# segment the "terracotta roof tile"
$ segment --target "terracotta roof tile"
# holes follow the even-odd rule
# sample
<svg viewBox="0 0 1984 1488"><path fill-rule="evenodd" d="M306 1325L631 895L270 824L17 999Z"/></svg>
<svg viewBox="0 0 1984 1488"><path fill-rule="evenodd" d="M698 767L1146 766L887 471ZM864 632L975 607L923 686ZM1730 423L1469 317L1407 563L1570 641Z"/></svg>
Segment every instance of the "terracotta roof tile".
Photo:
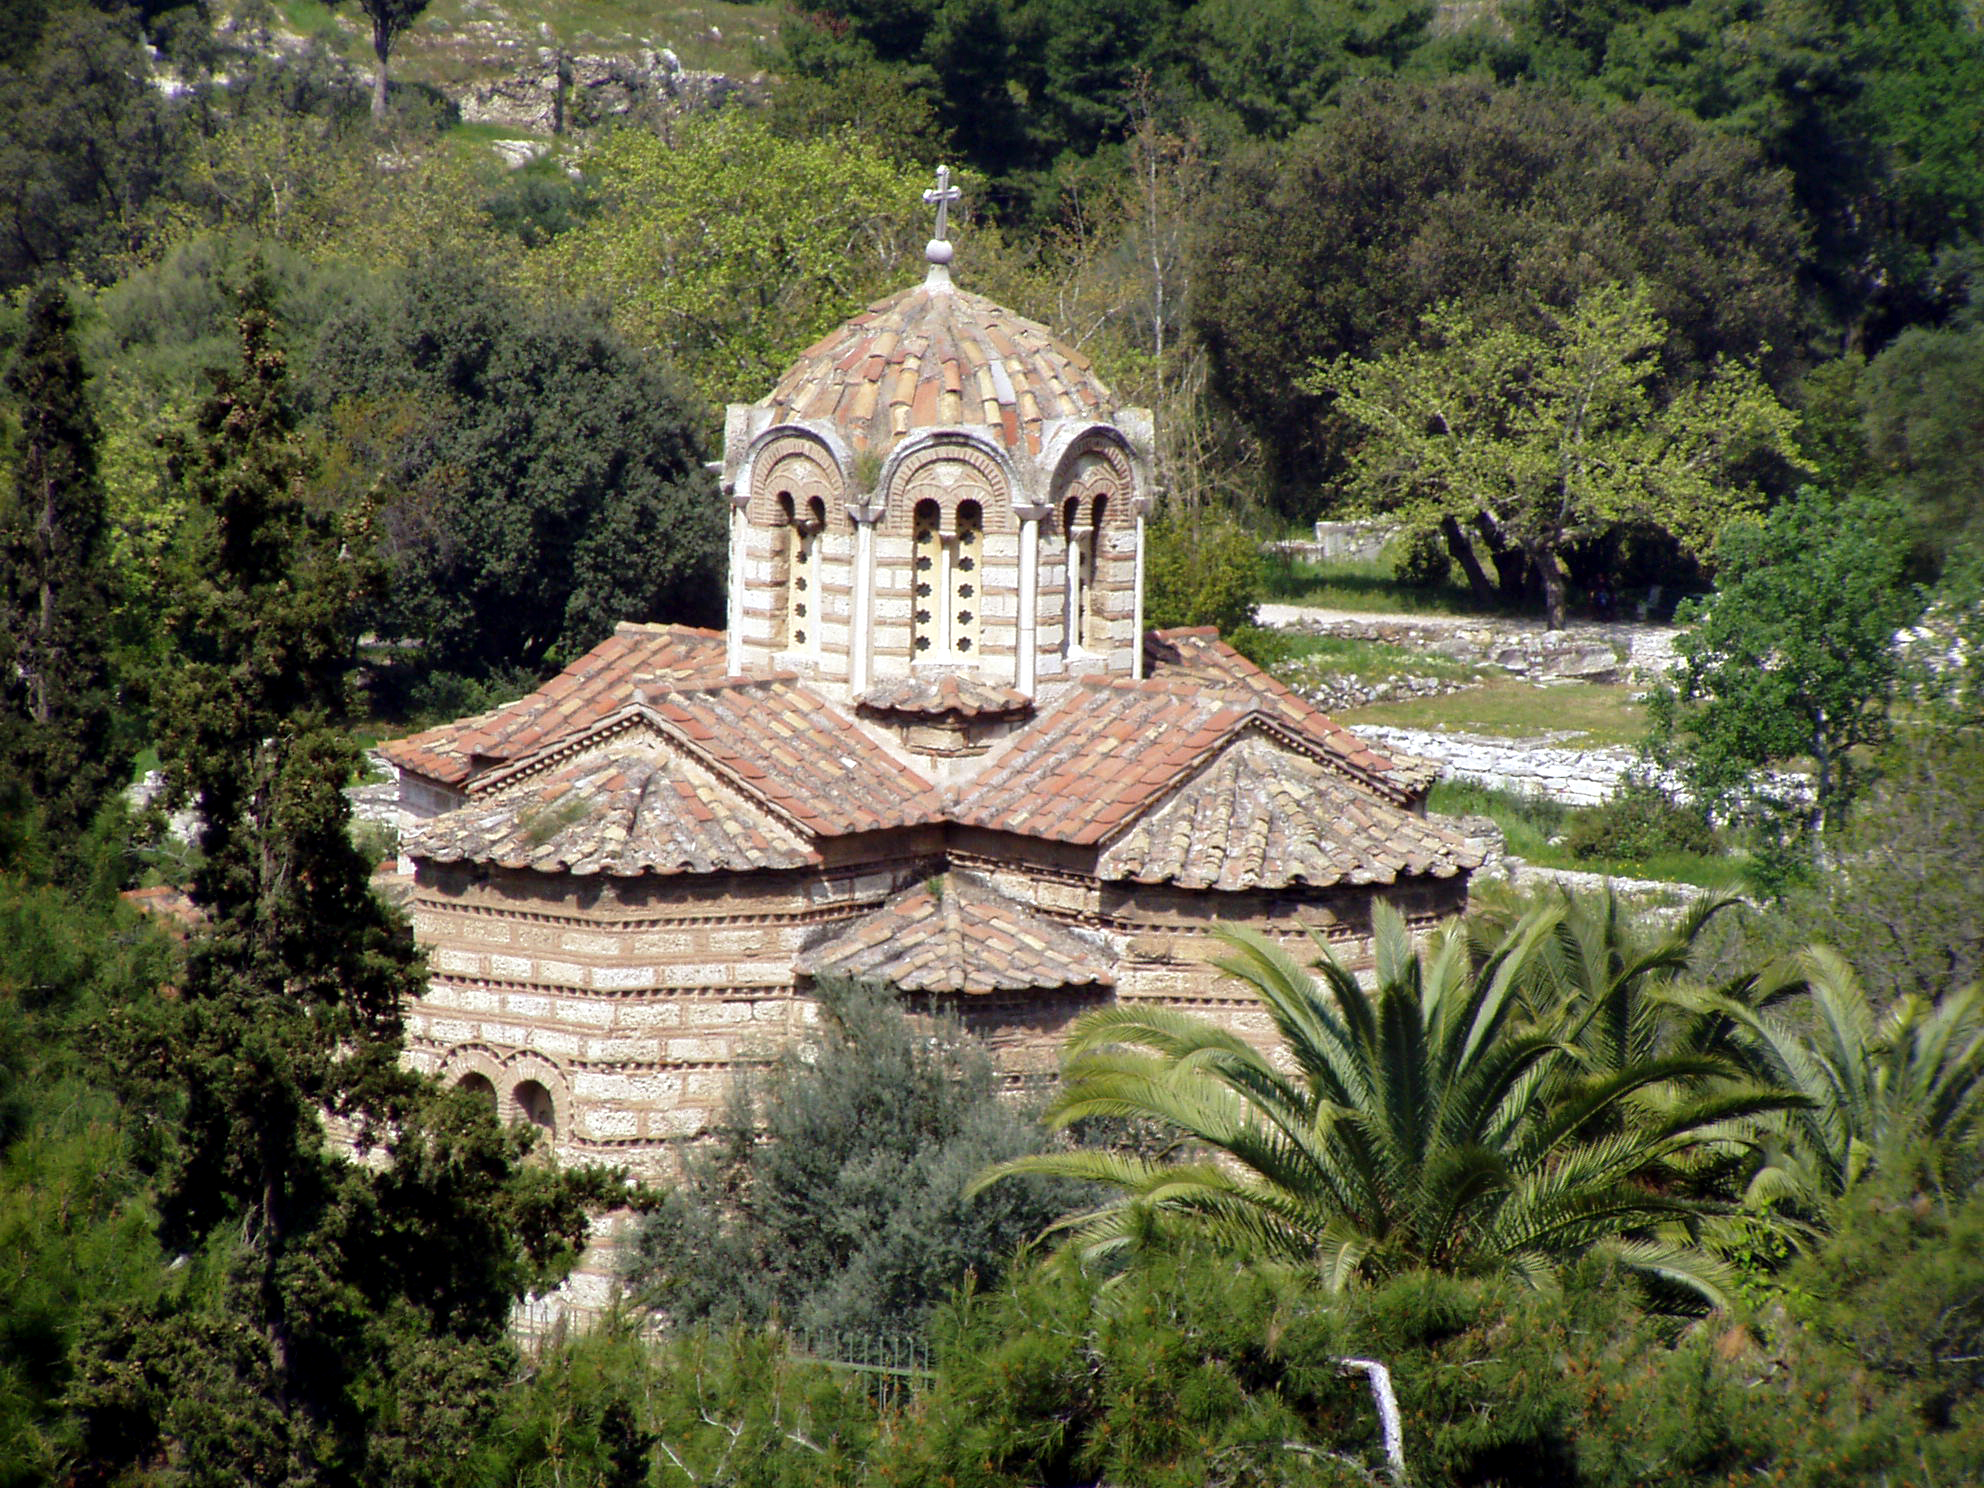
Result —
<svg viewBox="0 0 1984 1488"><path fill-rule="evenodd" d="M859 707L868 711L926 716L949 714L966 718L1011 716L1032 711L1032 700L1016 690L974 678L947 674L934 677L923 675L885 679L856 700Z"/></svg>
<svg viewBox="0 0 1984 1488"><path fill-rule="evenodd" d="M1040 918L1023 905L999 893L979 875L954 870L939 879L901 891L876 910L802 953L795 967L807 976L828 973L883 980L906 991L980 993L1114 985L1107 952L1072 930Z"/></svg>
<svg viewBox="0 0 1984 1488"><path fill-rule="evenodd" d="M761 404L777 419L816 417L834 419L857 449L885 450L911 428L943 423L983 427L1009 447L1038 450L1045 419L1107 415L1116 407L1114 396L1096 377L1086 357L1055 340L1051 332L975 294L923 284L879 302L804 353Z"/></svg>
<svg viewBox="0 0 1984 1488"><path fill-rule="evenodd" d="M1098 867L1102 877L1229 891L1284 887L1290 884L1390 884L1405 876L1449 877L1480 865L1480 853L1449 833L1369 794L1322 762L1286 748L1258 732L1246 732L1107 848Z"/></svg>
<svg viewBox="0 0 1984 1488"><path fill-rule="evenodd" d="M1220 638L1216 629L1208 627L1153 631L1145 637L1146 670L1153 681L1206 687L1250 700L1289 726L1318 741L1357 776L1400 805L1410 802L1426 785L1416 774L1403 779L1390 758L1376 750L1285 685L1254 665Z"/></svg>
<svg viewBox="0 0 1984 1488"><path fill-rule="evenodd" d="M754 804L699 763L649 737L647 747L625 753L592 753L565 767L416 825L408 834L407 851L433 862L468 861L581 875L631 876L799 867L819 860L803 833Z"/></svg>
<svg viewBox="0 0 1984 1488"><path fill-rule="evenodd" d="M1235 707L1219 694L1202 691L1178 692L1128 681L1089 682L1074 689L1053 709L1007 745L989 764L951 814L960 823L1075 843L1095 843L1189 769L1213 742L1232 731L1253 710Z"/></svg>
<svg viewBox="0 0 1984 1488"><path fill-rule="evenodd" d="M380 749L394 764L416 775L457 787L488 765L521 758L546 743L590 727L624 707L636 687L722 676L726 662L723 633L686 627L621 624L615 633L527 696L494 710L386 743Z"/></svg>

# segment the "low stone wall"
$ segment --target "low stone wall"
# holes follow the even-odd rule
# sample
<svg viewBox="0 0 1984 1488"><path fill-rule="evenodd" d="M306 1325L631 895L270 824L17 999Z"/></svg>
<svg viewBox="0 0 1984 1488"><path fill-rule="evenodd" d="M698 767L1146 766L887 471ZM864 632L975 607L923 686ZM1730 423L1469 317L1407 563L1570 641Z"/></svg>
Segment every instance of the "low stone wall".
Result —
<svg viewBox="0 0 1984 1488"><path fill-rule="evenodd" d="M1565 735L1546 735L1533 739L1516 739L1359 724L1357 734L1383 749L1437 761L1455 779L1575 807L1594 807L1609 800L1629 773L1645 769L1638 750L1621 746L1582 748L1570 746ZM1763 784L1775 794L1792 802L1808 798L1811 788L1808 776L1771 770L1763 775ZM1680 777L1671 771L1655 776L1655 783L1679 800L1688 794Z"/></svg>
<svg viewBox="0 0 1984 1488"><path fill-rule="evenodd" d="M1377 746L1438 761L1456 779L1573 806L1597 806L1610 798L1627 772L1640 760L1636 751L1621 746L1587 749L1570 747L1553 735L1529 740L1363 725L1356 732Z"/></svg>

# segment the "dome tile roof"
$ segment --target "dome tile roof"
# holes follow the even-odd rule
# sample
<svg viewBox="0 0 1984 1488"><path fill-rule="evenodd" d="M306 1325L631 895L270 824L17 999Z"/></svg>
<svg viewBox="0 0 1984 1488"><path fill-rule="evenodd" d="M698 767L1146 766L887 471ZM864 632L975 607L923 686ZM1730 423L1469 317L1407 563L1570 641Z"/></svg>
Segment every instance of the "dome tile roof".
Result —
<svg viewBox="0 0 1984 1488"><path fill-rule="evenodd" d="M1017 315L982 296L952 288L940 274L921 285L873 304L802 354L760 406L771 409L775 421L822 420L836 424L855 448L884 452L912 430L931 427L981 427L1009 448L1040 452L1044 423L1059 418L1104 418L1115 412L1116 399L1083 355L1059 342L1047 328Z"/></svg>

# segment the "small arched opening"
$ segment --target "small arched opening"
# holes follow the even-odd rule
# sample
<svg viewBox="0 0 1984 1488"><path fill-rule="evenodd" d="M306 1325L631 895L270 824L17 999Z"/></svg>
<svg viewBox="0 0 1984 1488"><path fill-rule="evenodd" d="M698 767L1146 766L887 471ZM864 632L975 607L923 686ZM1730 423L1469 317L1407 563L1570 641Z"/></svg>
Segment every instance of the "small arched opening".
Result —
<svg viewBox="0 0 1984 1488"><path fill-rule="evenodd" d="M955 655L968 657L977 650L979 628L981 575L984 518L981 503L967 498L958 505L956 519L956 535L950 564L949 649Z"/></svg>
<svg viewBox="0 0 1984 1488"><path fill-rule="evenodd" d="M936 501L927 499L918 502L913 511L913 594L912 627L913 653L915 659L930 659L942 654L941 596L944 577L942 572L941 509Z"/></svg>
<svg viewBox="0 0 1984 1488"><path fill-rule="evenodd" d="M547 1139L556 1138L555 1108L551 1094L544 1085L534 1080L528 1080L518 1084L513 1090L513 1099L519 1117L544 1133Z"/></svg>
<svg viewBox="0 0 1984 1488"><path fill-rule="evenodd" d="M488 1077L478 1072L471 1071L462 1075L456 1083L456 1088L472 1097L485 1106L492 1116L498 1111L498 1098L496 1089Z"/></svg>
<svg viewBox="0 0 1984 1488"><path fill-rule="evenodd" d="M1090 651L1107 650L1106 619L1104 612L1104 594L1096 582L1108 503L1107 494L1097 494L1091 504L1087 540L1083 553L1084 569L1082 581L1083 646Z"/></svg>

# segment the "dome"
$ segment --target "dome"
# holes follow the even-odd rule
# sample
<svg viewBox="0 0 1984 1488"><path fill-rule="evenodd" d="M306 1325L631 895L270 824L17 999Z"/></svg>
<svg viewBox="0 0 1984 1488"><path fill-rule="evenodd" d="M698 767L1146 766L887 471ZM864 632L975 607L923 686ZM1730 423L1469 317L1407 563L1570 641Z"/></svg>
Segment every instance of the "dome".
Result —
<svg viewBox="0 0 1984 1488"><path fill-rule="evenodd" d="M908 432L933 427L981 428L1010 449L1039 453L1046 422L1059 419L1105 420L1115 412L1115 398L1082 354L1063 345L1043 326L1019 316L984 297L953 288L941 266L923 284L873 304L805 352L760 404L776 423L822 420L836 425L854 449L885 453Z"/></svg>

